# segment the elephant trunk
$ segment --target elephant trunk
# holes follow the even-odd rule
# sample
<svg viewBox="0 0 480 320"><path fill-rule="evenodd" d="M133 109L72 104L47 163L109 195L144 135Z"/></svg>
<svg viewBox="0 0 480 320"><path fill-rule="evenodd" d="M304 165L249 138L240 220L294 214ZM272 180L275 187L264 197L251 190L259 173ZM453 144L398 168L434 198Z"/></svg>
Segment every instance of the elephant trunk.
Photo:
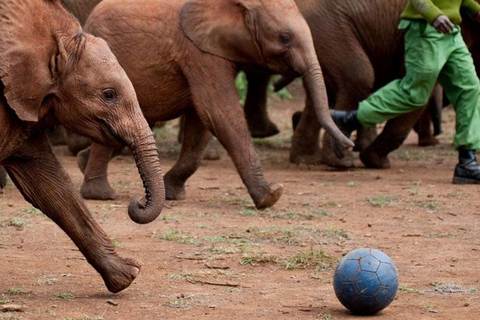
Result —
<svg viewBox="0 0 480 320"><path fill-rule="evenodd" d="M354 143L341 132L336 125L331 117L328 104L328 99L324 82L324 80L321 68L318 62L312 62L306 70L303 76L305 87L309 94L312 100L314 109L319 122L324 129L345 148L353 147Z"/></svg>
<svg viewBox="0 0 480 320"><path fill-rule="evenodd" d="M132 200L128 208L128 214L133 221L139 224L143 224L150 223L158 217L164 207L165 201L165 190L162 172L160 165L155 140L150 130L147 125L132 141L126 141L132 151L139 173L142 179L146 195L144 202L140 196Z"/></svg>

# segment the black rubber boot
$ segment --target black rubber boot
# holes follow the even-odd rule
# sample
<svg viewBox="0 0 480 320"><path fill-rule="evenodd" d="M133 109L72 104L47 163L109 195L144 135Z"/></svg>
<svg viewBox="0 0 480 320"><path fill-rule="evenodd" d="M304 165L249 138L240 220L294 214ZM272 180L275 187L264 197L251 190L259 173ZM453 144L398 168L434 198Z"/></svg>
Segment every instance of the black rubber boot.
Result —
<svg viewBox="0 0 480 320"><path fill-rule="evenodd" d="M480 167L477 161L476 157L475 150L467 150L459 147L459 163L456 165L453 180L453 184L480 184Z"/></svg>
<svg viewBox="0 0 480 320"><path fill-rule="evenodd" d="M345 111L333 110L330 111L332 118L338 127L345 135L345 136L350 137L353 131L363 128L361 124L357 118L357 110L351 111Z"/></svg>

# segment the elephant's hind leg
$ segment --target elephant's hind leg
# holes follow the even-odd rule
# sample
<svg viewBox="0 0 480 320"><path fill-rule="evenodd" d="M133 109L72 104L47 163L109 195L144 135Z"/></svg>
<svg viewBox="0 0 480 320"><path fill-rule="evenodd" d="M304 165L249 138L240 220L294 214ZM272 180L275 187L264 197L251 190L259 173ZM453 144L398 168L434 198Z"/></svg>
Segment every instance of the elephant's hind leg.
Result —
<svg viewBox="0 0 480 320"><path fill-rule="evenodd" d="M198 168L208 145L212 138L212 134L203 126L195 111L191 111L184 115L182 142L182 146L179 158L175 164L167 173L164 177L166 192L166 198L169 200L181 200L185 199L185 182Z"/></svg>
<svg viewBox="0 0 480 320"><path fill-rule="evenodd" d="M267 73L247 71L246 73L248 85L247 95L244 108L244 112L248 125L248 127L252 137L259 138L269 137L279 133L278 127L270 120L267 109L268 93L268 89L270 77Z"/></svg>
<svg viewBox="0 0 480 320"><path fill-rule="evenodd" d="M84 199L107 200L112 200L116 198L115 190L110 185L108 181L107 174L108 163L112 156L113 150L112 148L95 143L93 143L90 149L87 149L78 154L79 157L88 158L84 173L84 180L81 189L81 194ZM88 156L83 152L89 152Z"/></svg>
<svg viewBox="0 0 480 320"><path fill-rule="evenodd" d="M2 189L6 186L7 180L7 174L4 167L0 166L0 189Z"/></svg>
<svg viewBox="0 0 480 320"><path fill-rule="evenodd" d="M80 198L68 176L64 171L52 151L45 136L41 141L32 141L25 149L26 153L6 161L5 166L12 180L26 199L50 218L70 237L83 254L87 260L101 275L108 289L112 292L118 292L128 287L140 272L140 266L136 261L119 257L116 253L113 245L109 238L95 221Z"/></svg>

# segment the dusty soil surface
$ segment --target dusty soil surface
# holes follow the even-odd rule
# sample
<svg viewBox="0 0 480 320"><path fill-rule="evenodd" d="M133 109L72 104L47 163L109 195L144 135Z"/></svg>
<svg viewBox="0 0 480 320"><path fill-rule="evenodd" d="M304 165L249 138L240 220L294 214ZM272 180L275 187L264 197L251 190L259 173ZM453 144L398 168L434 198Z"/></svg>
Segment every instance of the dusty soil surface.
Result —
<svg viewBox="0 0 480 320"><path fill-rule="evenodd" d="M0 312L1 319L355 319L335 298L332 286L333 268L342 255L357 247L380 248L394 260L400 275L400 288L394 303L373 318L390 319L478 319L480 312L480 290L479 186L458 186L450 184L457 156L451 144L454 114L448 110L441 146L427 148L417 148L414 133L403 147L392 155L392 169L381 171L364 169L359 161L356 169L340 172L333 171L325 166L290 165L288 160L291 132L289 121L291 113L302 108L303 94L299 86L293 86L294 99L289 101L272 100L275 121L282 129L281 136L255 141L267 178L284 185L285 193L279 202L270 210L256 211L226 152L220 161L205 162L187 184L187 200L169 203L159 219L148 225L135 225L125 214L129 199L142 193L141 183L132 159L127 153L112 161L109 169L110 180L119 195L117 200L108 202L87 201L92 214L110 236L120 255L142 260L142 272L130 288L118 294L110 294L99 276L60 229L46 217L28 204L11 183L0 197L0 305L15 304L23 306L23 312ZM175 141L175 123L157 132L162 163L165 172L174 164L179 148ZM76 165L76 159L68 155L65 147L56 147L56 153L78 187L83 177Z"/></svg>

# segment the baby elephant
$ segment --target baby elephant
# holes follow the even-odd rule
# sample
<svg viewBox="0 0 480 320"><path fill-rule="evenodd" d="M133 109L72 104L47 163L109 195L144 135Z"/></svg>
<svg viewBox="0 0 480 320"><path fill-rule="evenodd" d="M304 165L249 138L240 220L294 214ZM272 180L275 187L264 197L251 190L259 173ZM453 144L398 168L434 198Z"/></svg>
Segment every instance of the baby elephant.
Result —
<svg viewBox="0 0 480 320"><path fill-rule="evenodd" d="M0 84L3 94L0 101L0 165L4 166L12 180L27 201L40 210L62 228L78 247L88 261L101 275L108 289L113 292L118 292L129 286L140 271L140 265L133 260L119 257L108 237L94 220L52 151L45 132L48 127L61 124L70 130L89 137L97 142L115 147L126 144L131 148L146 190L146 202L132 201L128 209L130 217L137 223L147 223L152 221L160 214L165 200L162 174L152 132L142 114L132 84L105 42L83 32L79 24L62 6L58 0L0 0Z"/></svg>
<svg viewBox="0 0 480 320"><path fill-rule="evenodd" d="M282 194L282 186L265 181L259 158L253 147L236 91L234 78L241 65L253 64L277 73L288 75L302 75L314 102L313 106L323 127L345 146L353 146L352 142L341 133L332 121L328 110L327 99L322 73L315 51L309 28L293 0L103 0L93 11L85 25L86 30L106 40L131 79L137 93L141 107L147 120L152 123L185 115L185 130L180 159L165 176L167 199L185 199L185 181L197 170L208 142L214 134L226 149L231 157L257 208L266 208L275 204ZM107 164L112 150L98 145L92 145L81 193L86 198L97 198L108 185L106 177Z"/></svg>

